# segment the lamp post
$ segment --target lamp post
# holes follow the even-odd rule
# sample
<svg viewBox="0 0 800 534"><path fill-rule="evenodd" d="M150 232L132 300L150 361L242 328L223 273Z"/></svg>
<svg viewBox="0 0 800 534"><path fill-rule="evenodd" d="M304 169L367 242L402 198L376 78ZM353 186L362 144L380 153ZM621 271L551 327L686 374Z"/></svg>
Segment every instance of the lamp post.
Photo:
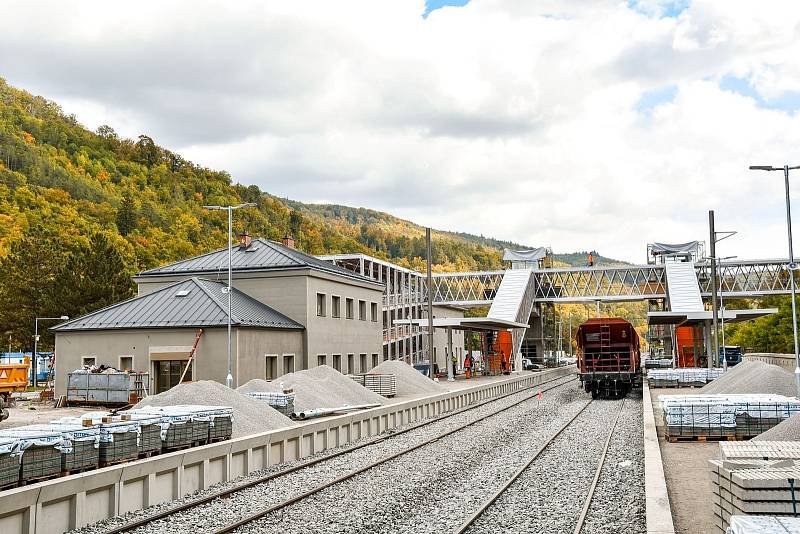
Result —
<svg viewBox="0 0 800 534"><path fill-rule="evenodd" d="M232 214L233 210L250 207L255 207L256 203L244 203L236 206L219 206L215 205L209 206L202 206L206 209L213 210L225 210L228 214L228 282L227 287L224 292L226 292L228 297L227 312L227 369L226 384L229 388L233 388L232 364L231 341L232 288Z"/></svg>
<svg viewBox="0 0 800 534"><path fill-rule="evenodd" d="M794 273L797 267L794 262L793 250L791 216L789 185L789 171L792 170L800 169L800 166L792 166L784 165L783 167L763 166L750 166L749 170L778 171L782 170L784 173L786 212L789 252L789 261L788 268L790 272L793 335L795 359L796 366L794 371L795 377L795 381L798 392L800 395L800 348L798 344L797 312L796 307L796 287Z"/></svg>
<svg viewBox="0 0 800 534"><path fill-rule="evenodd" d="M713 367L719 356L718 321L718 312L716 284L717 272L716 243L721 241L736 234L736 231L716 231L715 226L714 211L709 209L709 222L710 250L711 273L712 319L712 342L711 347L713 352L708 359L708 366L710 370Z"/></svg>
<svg viewBox="0 0 800 534"><path fill-rule="evenodd" d="M38 386L38 381L37 377L38 371L38 343L39 339L38 328L38 322L46 320L68 320L69 316L64 315L57 317L35 317L35 324L34 347L32 356L33 364L33 384L34 388Z"/></svg>

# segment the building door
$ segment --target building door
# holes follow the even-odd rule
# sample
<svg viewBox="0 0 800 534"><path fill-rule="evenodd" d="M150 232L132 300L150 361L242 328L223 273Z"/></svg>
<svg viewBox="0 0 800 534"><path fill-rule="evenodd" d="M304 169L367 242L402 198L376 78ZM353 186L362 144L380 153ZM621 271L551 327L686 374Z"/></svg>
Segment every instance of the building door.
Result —
<svg viewBox="0 0 800 534"><path fill-rule="evenodd" d="M156 393L160 393L168 390L178 384L187 362L186 360L159 360L153 362L155 367L156 387ZM192 369L190 368L186 373L184 380L186 382L191 381Z"/></svg>

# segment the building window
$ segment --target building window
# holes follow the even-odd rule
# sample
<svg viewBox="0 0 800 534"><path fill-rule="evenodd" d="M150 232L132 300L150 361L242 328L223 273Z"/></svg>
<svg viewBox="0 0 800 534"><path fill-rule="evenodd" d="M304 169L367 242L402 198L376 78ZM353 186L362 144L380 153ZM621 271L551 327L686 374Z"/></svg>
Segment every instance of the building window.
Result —
<svg viewBox="0 0 800 534"><path fill-rule="evenodd" d="M326 365L326 358L327 358L325 354L319 354L318 357L318 366L321 366Z"/></svg>
<svg viewBox="0 0 800 534"><path fill-rule="evenodd" d="M193 380L193 364L189 364L189 369L186 371L187 360L158 360L153 362L155 378L156 393L160 393L166 391L175 386L179 383L182 375L184 382Z"/></svg>
<svg viewBox="0 0 800 534"><path fill-rule="evenodd" d="M359 371L364 374L367 370L367 355L366 353L362 353L359 357Z"/></svg>
<svg viewBox="0 0 800 534"><path fill-rule="evenodd" d="M340 372L341 372L341 355L339 354L334 354L333 357L333 365L334 369Z"/></svg>
<svg viewBox="0 0 800 534"><path fill-rule="evenodd" d="M266 355L265 368L265 379L271 381L278 377L277 368L278 355Z"/></svg>
<svg viewBox="0 0 800 534"><path fill-rule="evenodd" d="M371 314L371 321L373 322L377 322L378 320L378 308L377 303L373 302L370 304Z"/></svg>
<svg viewBox="0 0 800 534"><path fill-rule="evenodd" d="M362 300L359 300L359 320L364 321L368 320L367 319L366 302Z"/></svg>
<svg viewBox="0 0 800 534"><path fill-rule="evenodd" d="M326 313L326 295L323 293L317 293L317 316L325 317Z"/></svg>
<svg viewBox="0 0 800 534"><path fill-rule="evenodd" d="M331 296L331 316L334 318L340 318L340 304L341 298L338 296Z"/></svg>
<svg viewBox="0 0 800 534"><path fill-rule="evenodd" d="M295 372L294 354L283 354L283 374Z"/></svg>
<svg viewBox="0 0 800 534"><path fill-rule="evenodd" d="M82 365L85 366L95 366L96 364L96 357L94 356L86 356L82 357Z"/></svg>
<svg viewBox="0 0 800 534"><path fill-rule="evenodd" d="M346 318L349 319L353 319L354 317L354 303L353 299L347 297L346 302Z"/></svg>
<svg viewBox="0 0 800 534"><path fill-rule="evenodd" d="M119 365L118 369L122 371L134 370L134 357L130 355L126 356L119 356Z"/></svg>
<svg viewBox="0 0 800 534"><path fill-rule="evenodd" d="M354 354L348 354L347 357L347 373L352 374L353 374L355 370L354 365Z"/></svg>
<svg viewBox="0 0 800 534"><path fill-rule="evenodd" d="M372 368L373 368L377 367L378 363L378 355L377 353L373 353L372 356Z"/></svg>

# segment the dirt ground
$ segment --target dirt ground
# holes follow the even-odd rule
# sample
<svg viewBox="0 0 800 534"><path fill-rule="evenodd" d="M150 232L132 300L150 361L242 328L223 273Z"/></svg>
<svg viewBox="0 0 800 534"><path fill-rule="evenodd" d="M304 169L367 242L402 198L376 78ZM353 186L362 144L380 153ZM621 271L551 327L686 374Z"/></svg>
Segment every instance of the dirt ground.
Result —
<svg viewBox="0 0 800 534"><path fill-rule="evenodd" d="M676 533L681 534L698 534L713 533L712 495L708 464L708 460L719 456L719 442L697 442L693 441L671 443L664 440L663 420L658 404L658 395L682 394L691 393L693 389L677 388L655 388L650 390L658 433L666 484Z"/></svg>
<svg viewBox="0 0 800 534"><path fill-rule="evenodd" d="M70 416L77 416L90 411L97 411L97 408L83 407L53 408L51 402L47 403L41 403L31 400L17 400L13 406L9 408L10 418L0 422L0 430L24 425L48 423L52 420Z"/></svg>

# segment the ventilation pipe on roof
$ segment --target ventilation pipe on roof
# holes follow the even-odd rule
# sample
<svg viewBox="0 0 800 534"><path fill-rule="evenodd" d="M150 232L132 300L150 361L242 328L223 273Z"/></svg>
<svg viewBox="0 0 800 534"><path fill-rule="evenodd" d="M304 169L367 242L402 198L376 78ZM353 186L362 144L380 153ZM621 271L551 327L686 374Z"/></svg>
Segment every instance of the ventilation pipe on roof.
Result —
<svg viewBox="0 0 800 534"><path fill-rule="evenodd" d="M239 235L239 245L241 249L246 249L250 246L252 242L252 238L246 230Z"/></svg>
<svg viewBox="0 0 800 534"><path fill-rule="evenodd" d="M295 249L295 241L293 237L287 233L282 239L281 241L283 245L289 248Z"/></svg>

